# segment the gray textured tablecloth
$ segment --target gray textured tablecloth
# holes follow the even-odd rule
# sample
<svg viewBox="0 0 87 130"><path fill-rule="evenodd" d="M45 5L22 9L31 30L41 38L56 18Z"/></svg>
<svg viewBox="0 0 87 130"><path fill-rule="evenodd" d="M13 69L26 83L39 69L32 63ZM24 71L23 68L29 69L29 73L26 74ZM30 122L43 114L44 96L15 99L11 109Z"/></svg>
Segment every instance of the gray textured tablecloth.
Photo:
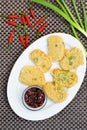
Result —
<svg viewBox="0 0 87 130"><path fill-rule="evenodd" d="M17 33L15 33L15 37L9 51L7 51L8 37L13 27L3 22L3 19L0 18L0 129L17 129L25 129L34 130L50 129L48 130L55 129L53 130L57 129L57 130L61 128L70 129L86 130L87 128L87 75L86 75L79 91L76 95L72 102L63 110L59 113L50 118L43 121L34 122L30 121L25 121L27 120L22 119L15 114L8 103L7 96L7 84L9 75L14 64L17 59L21 54L24 50L23 46L20 44ZM64 32L64 30L70 30L68 23L61 17L57 14L50 10L41 6L40 5L32 4L35 10L35 13L38 19L42 16L48 14L46 13L50 13L50 16L46 19L48 19L49 23L45 30L41 33L40 37L47 34L55 32ZM0 14L9 15L7 14L15 13L23 11L27 13L29 13L27 2L26 0L26 2L22 0L0 0ZM36 39L36 30L38 29L29 29L30 39L30 44L32 44ZM87 49L87 38L86 38L81 34L79 32L79 35L81 39L84 43ZM80 4L80 0L76 0L77 6L79 10L81 16L83 17L82 14L82 10ZM73 6L72 8L71 0L68 0L66 1L73 13ZM85 4L86 10L87 12L87 0L83 0ZM54 2L54 0L50 0L53 2Z"/></svg>

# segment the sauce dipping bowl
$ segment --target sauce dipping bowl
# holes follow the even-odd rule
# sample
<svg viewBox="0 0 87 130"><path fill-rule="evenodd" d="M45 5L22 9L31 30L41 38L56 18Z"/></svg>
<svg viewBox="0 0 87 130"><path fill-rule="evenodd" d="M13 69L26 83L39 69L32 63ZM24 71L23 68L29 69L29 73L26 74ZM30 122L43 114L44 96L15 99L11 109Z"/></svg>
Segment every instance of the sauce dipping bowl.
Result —
<svg viewBox="0 0 87 130"><path fill-rule="evenodd" d="M43 89L41 87L35 86L31 86L27 88L26 88L23 93L22 97L24 106L28 109L35 111L42 109L46 104L47 100L47 98L45 94Z"/></svg>

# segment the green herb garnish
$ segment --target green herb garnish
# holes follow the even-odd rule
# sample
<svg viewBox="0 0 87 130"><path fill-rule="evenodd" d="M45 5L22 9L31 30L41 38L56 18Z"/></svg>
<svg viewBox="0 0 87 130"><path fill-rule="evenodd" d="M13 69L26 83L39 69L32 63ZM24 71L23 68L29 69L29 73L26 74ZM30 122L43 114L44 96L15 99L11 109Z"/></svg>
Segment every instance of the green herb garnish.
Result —
<svg viewBox="0 0 87 130"><path fill-rule="evenodd" d="M37 80L37 78L32 78L32 80Z"/></svg>
<svg viewBox="0 0 87 130"><path fill-rule="evenodd" d="M74 64L70 61L69 64L70 65Z"/></svg>
<svg viewBox="0 0 87 130"><path fill-rule="evenodd" d="M69 60L72 60L76 58L75 56L71 56L70 55Z"/></svg>
<svg viewBox="0 0 87 130"><path fill-rule="evenodd" d="M34 61L36 64L38 62L38 58L35 58Z"/></svg>
<svg viewBox="0 0 87 130"><path fill-rule="evenodd" d="M77 58L75 56L71 56L67 59L69 59L69 65L72 65L73 63L73 59Z"/></svg>
<svg viewBox="0 0 87 130"><path fill-rule="evenodd" d="M57 79L58 81L62 81L67 80L67 75L65 74L57 74Z"/></svg>
<svg viewBox="0 0 87 130"><path fill-rule="evenodd" d="M57 43L56 45L55 43L55 47L58 47Z"/></svg>

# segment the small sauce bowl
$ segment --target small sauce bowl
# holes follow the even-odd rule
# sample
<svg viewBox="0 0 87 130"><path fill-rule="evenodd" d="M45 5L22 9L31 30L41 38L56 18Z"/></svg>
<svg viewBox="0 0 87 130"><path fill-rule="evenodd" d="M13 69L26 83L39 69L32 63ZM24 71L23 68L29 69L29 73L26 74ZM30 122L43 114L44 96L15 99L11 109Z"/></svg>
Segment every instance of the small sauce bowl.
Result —
<svg viewBox="0 0 87 130"><path fill-rule="evenodd" d="M44 107L47 101L47 98L42 88L37 86L30 86L32 87L28 87L28 88L24 90L22 98L23 98L23 103L25 107L31 110L35 111L40 109Z"/></svg>

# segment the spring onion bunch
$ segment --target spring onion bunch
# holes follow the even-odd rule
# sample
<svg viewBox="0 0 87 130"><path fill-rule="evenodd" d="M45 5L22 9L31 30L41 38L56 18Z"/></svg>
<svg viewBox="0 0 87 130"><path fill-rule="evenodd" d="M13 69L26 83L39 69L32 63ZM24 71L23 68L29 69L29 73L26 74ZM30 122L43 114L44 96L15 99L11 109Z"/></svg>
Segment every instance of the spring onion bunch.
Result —
<svg viewBox="0 0 87 130"><path fill-rule="evenodd" d="M78 19L79 20L76 19L72 13L67 5L64 0L55 0L60 7L60 8L52 3L50 2L45 1L47 0L31 0L34 2L38 4L40 4L44 6L49 8L54 11L60 15L69 23L75 37L80 41L80 38L79 38L77 33L76 30L80 31L86 38L87 36L87 15L83 2L83 0L80 0L83 12L84 18L84 22L82 22L81 18L76 5L75 0L72 0L72 2L74 9L76 13L76 15ZM83 47L86 54L87 56L86 49L87 48L85 48L83 43L81 41L80 43L82 44L82 48Z"/></svg>

